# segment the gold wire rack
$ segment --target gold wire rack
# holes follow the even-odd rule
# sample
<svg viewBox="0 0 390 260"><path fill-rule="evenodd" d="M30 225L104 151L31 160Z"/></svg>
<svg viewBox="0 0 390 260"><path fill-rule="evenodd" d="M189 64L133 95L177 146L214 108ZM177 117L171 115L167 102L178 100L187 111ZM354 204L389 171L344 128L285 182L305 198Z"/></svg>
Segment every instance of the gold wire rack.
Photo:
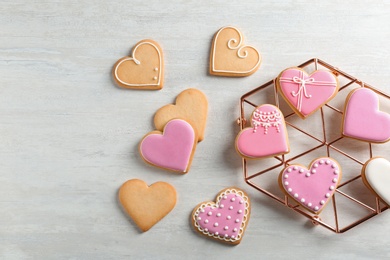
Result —
<svg viewBox="0 0 390 260"><path fill-rule="evenodd" d="M263 91L273 91L273 103L281 109L285 116L286 126L294 129L312 139L317 145L290 158L286 158L288 154L273 157L277 162L268 167L261 164L264 159L254 160L242 159L242 164L244 176L246 183L269 197L275 201L280 203L299 214L305 217L315 225L320 225L336 233L343 233L390 208L377 197L368 191L367 196L371 198L372 203L367 203L340 189L355 182L362 182L361 179L360 171L353 176L351 176L341 182L331 200L333 206L330 214L333 219L333 223L326 222L322 220L322 216L311 213L301 206L284 195L278 195L273 191L267 188L264 182L260 183L253 181L258 177L272 172L277 175L281 169L291 164L291 162L301 157L308 155L321 148L325 149L326 156L331 157L331 153L335 152L349 159L361 169L366 161L359 159L338 147L335 144L346 138L353 142L361 142L342 136L341 132L336 138L328 137L325 117L324 112L324 108L329 109L342 116L343 112L342 109L337 108L329 102L322 107L319 111L321 120L322 130L321 137L315 136L288 119L294 117L295 113L291 112L285 113L281 108L281 102L285 102L278 93L276 85L276 78L243 95L240 100L240 117L237 121L241 130L246 126L247 121L245 115L244 107L249 105L252 110L261 104L248 100ZM364 87L372 90L387 101L390 96L379 90L325 62L317 58L313 58L298 66L307 71L311 66L316 70L325 68L335 74L340 83L339 93L344 91L355 83L359 87ZM344 205L338 205L336 199L336 195L345 198L357 207L362 207L366 212L344 225L340 225L340 208ZM369 154L369 158L373 158L373 146L377 144L365 143ZM290 140L290 147L294 149L293 144L294 140ZM255 163L257 163L257 167L248 167ZM388 144L378 144L383 146ZM365 187L360 187L363 189L368 189ZM250 173L251 169L255 172ZM383 157L387 154L381 154Z"/></svg>

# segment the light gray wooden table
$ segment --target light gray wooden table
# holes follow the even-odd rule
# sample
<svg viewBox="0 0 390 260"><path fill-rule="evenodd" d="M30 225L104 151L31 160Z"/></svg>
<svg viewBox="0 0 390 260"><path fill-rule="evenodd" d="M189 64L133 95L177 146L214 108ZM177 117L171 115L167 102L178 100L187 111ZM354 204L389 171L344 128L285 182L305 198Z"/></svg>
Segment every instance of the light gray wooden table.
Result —
<svg viewBox="0 0 390 260"><path fill-rule="evenodd" d="M200 258L289 259L317 258L332 259L382 259L390 257L390 212L386 212L344 234L335 234L321 227L314 227L303 218L246 185L241 172L241 161L234 149L234 139L239 129L234 122L238 116L240 96L276 76L281 70L301 63L313 57L318 57L390 94L390 51L390 3L383 1L196 1L15 1L2 1L0 8L0 259L196 259ZM210 107L205 140L198 146L190 173L180 176L145 165L138 154L137 146L142 136L153 129L152 120L155 111L163 105L173 102L177 94L189 87L199 88L207 95ZM252 198L252 216L242 244L232 247L205 239L192 230L189 219L192 208L200 202L213 199L219 190L232 185L245 189ZM151 183L165 181L175 185L179 196L177 205L171 213L148 232L140 233L134 224L122 211L116 199L118 189L124 181L137 177ZM161 44L165 57L165 87L160 91L139 91L118 89L112 82L111 69L116 60L128 54L135 43L144 38L152 38ZM257 47L263 56L263 62L258 72L246 78L228 78L208 76L209 47L213 35L221 26L233 25L241 29L248 43ZM383 156L389 157L390 147L386 143Z"/></svg>

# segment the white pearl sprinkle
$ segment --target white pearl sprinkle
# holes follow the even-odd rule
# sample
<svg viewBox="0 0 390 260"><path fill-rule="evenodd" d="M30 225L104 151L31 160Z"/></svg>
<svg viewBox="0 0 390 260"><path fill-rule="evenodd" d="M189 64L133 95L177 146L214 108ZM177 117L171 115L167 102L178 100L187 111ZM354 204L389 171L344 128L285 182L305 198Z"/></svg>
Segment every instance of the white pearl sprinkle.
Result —
<svg viewBox="0 0 390 260"><path fill-rule="evenodd" d="M334 172L335 175L338 175L339 173L338 169L337 171L336 169Z"/></svg>
<svg viewBox="0 0 390 260"><path fill-rule="evenodd" d="M324 205L325 203L324 199L323 201L322 199L320 202L321 205Z"/></svg>
<svg viewBox="0 0 390 260"><path fill-rule="evenodd" d="M157 79L156 75L155 77L153 77L154 80L158 80Z"/></svg>
<svg viewBox="0 0 390 260"><path fill-rule="evenodd" d="M230 237L233 239L236 237L233 235Z"/></svg>
<svg viewBox="0 0 390 260"><path fill-rule="evenodd" d="M310 208L312 205L312 203L309 202L308 205Z"/></svg>
<svg viewBox="0 0 390 260"><path fill-rule="evenodd" d="M310 172L313 174L317 173L316 172L316 170L314 169Z"/></svg>
<svg viewBox="0 0 390 260"><path fill-rule="evenodd" d="M330 186L329 188L330 190L334 190L336 188L334 186Z"/></svg>
<svg viewBox="0 0 390 260"><path fill-rule="evenodd" d="M300 168L299 173L303 173L304 171L304 169L301 169Z"/></svg>
<svg viewBox="0 0 390 260"><path fill-rule="evenodd" d="M318 206L315 206L314 209L315 210L317 211L319 208Z"/></svg>
<svg viewBox="0 0 390 260"><path fill-rule="evenodd" d="M296 166L294 166L293 169L296 170L299 168Z"/></svg>
<svg viewBox="0 0 390 260"><path fill-rule="evenodd" d="M304 197L303 199L302 197L301 202L304 203L305 201Z"/></svg>
<svg viewBox="0 0 390 260"><path fill-rule="evenodd" d="M229 210L232 210L233 208L233 206L231 206L230 205Z"/></svg>
<svg viewBox="0 0 390 260"><path fill-rule="evenodd" d="M328 161L327 159L326 164L329 165L330 163L329 159Z"/></svg>
<svg viewBox="0 0 390 260"><path fill-rule="evenodd" d="M286 179L289 177L288 174L285 174L284 177Z"/></svg>
<svg viewBox="0 0 390 260"><path fill-rule="evenodd" d="M206 211L203 209L199 210L203 213Z"/></svg>
<svg viewBox="0 0 390 260"><path fill-rule="evenodd" d="M204 222L205 224L209 223L209 220L206 219Z"/></svg>
<svg viewBox="0 0 390 260"><path fill-rule="evenodd" d="M228 234L225 234L226 239L228 236Z"/></svg>
<svg viewBox="0 0 390 260"><path fill-rule="evenodd" d="M227 198L227 196L224 196L223 199L226 200Z"/></svg>
<svg viewBox="0 0 390 260"><path fill-rule="evenodd" d="M315 165L314 163L314 168L317 168L318 166L317 162Z"/></svg>
<svg viewBox="0 0 390 260"><path fill-rule="evenodd" d="M235 228L234 227L233 232L237 232L237 228Z"/></svg>
<svg viewBox="0 0 390 260"><path fill-rule="evenodd" d="M310 177L312 175L309 173L310 172L306 173L306 177Z"/></svg>
<svg viewBox="0 0 390 260"><path fill-rule="evenodd" d="M296 198L298 198L299 194L298 196L298 193L295 193L294 196Z"/></svg>
<svg viewBox="0 0 390 260"><path fill-rule="evenodd" d="M290 192L292 192L292 188L288 188L288 192L292 193Z"/></svg>
<svg viewBox="0 0 390 260"><path fill-rule="evenodd" d="M228 226L226 226L225 225L224 230L228 230Z"/></svg>
<svg viewBox="0 0 390 260"><path fill-rule="evenodd" d="M231 219L231 216L227 216L226 219L229 220Z"/></svg>
<svg viewBox="0 0 390 260"><path fill-rule="evenodd" d="M284 182L284 185L287 186L289 185L289 182L285 181L287 182Z"/></svg>
<svg viewBox="0 0 390 260"><path fill-rule="evenodd" d="M336 168L336 165L334 164L333 163L331 167L333 168Z"/></svg>
<svg viewBox="0 0 390 260"><path fill-rule="evenodd" d="M217 213L216 216L219 217L221 216L221 213Z"/></svg>
<svg viewBox="0 0 390 260"><path fill-rule="evenodd" d="M235 223L238 223L239 221L239 219L237 219L236 218Z"/></svg>
<svg viewBox="0 0 390 260"><path fill-rule="evenodd" d="M234 202L235 200L235 198L232 198L231 201Z"/></svg>
<svg viewBox="0 0 390 260"><path fill-rule="evenodd" d="M241 214L242 212L242 210L238 210L238 212L236 213Z"/></svg>
<svg viewBox="0 0 390 260"><path fill-rule="evenodd" d="M224 208L224 205L222 204L221 203L220 208Z"/></svg>
<svg viewBox="0 0 390 260"><path fill-rule="evenodd" d="M328 194L327 192L325 195L326 198L329 198L330 196L329 192Z"/></svg>
<svg viewBox="0 0 390 260"><path fill-rule="evenodd" d="M291 173L292 171L291 167L290 169L289 167L287 170L288 173Z"/></svg>
<svg viewBox="0 0 390 260"><path fill-rule="evenodd" d="M212 212L211 211L206 214L209 216L213 215L212 214Z"/></svg>
<svg viewBox="0 0 390 260"><path fill-rule="evenodd" d="M156 67L155 66L154 71L158 71L158 68Z"/></svg>
<svg viewBox="0 0 390 260"><path fill-rule="evenodd" d="M219 232L215 232L215 235L219 235Z"/></svg>
<svg viewBox="0 0 390 260"><path fill-rule="evenodd" d="M214 222L214 227L218 227L219 224L216 222L215 224Z"/></svg>
<svg viewBox="0 0 390 260"><path fill-rule="evenodd" d="M208 232L208 228L205 228L204 231Z"/></svg>
<svg viewBox="0 0 390 260"><path fill-rule="evenodd" d="M320 164L324 164L324 160L320 160L319 164L320 162Z"/></svg>
<svg viewBox="0 0 390 260"><path fill-rule="evenodd" d="M245 202L242 200L240 200L239 204L243 204Z"/></svg>
<svg viewBox="0 0 390 260"><path fill-rule="evenodd" d="M198 217L197 220L201 220L201 217Z"/></svg>
<svg viewBox="0 0 390 260"><path fill-rule="evenodd" d="M337 182L337 178L335 178L331 181L335 183Z"/></svg>

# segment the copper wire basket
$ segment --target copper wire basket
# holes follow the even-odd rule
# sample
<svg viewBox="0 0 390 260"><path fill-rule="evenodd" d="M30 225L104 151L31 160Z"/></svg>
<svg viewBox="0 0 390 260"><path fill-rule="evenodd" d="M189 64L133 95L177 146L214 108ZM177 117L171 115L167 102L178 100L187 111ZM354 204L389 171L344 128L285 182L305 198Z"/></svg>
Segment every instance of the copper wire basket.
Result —
<svg viewBox="0 0 390 260"><path fill-rule="evenodd" d="M389 148L388 144L374 144L356 140L342 136L340 129L345 99L339 101L342 107L338 108L337 104L333 104L332 100L326 104L317 112L305 120L300 119L289 107L278 92L275 84L276 78L243 95L240 100L240 117L237 121L241 130L247 125L246 113L251 113L258 106L264 103L272 103L279 107L284 114L289 137L291 153L266 159L254 160L242 159L243 172L246 183L269 197L297 213L305 217L315 225L320 225L336 233L343 233L390 208L365 187L361 179L361 169L365 162L375 155L384 157L388 154ZM301 163L306 157L308 162L321 156L336 157L342 157L340 162L343 172L343 178L326 208L327 212L323 211L318 215L311 213L280 191L277 181L277 177L283 168L294 163ZM327 69L337 76L340 86L338 96L346 96L351 88L358 87L370 88L380 96L380 110L385 111L390 109L382 106L389 103L390 96L358 79L319 59L313 58L298 66L306 71L322 69ZM293 154L296 140L289 135L293 131L304 137L300 139L310 140L315 145L304 145L306 150ZM321 125L317 134L308 131L306 126L313 124L310 118L317 118L315 122ZM359 156L352 155L356 149L360 152ZM264 102L257 102L262 98L269 98ZM304 125L300 126L302 121L306 121ZM344 143L340 148L339 143ZM364 149L365 155L361 155ZM318 157L314 155L320 153Z"/></svg>

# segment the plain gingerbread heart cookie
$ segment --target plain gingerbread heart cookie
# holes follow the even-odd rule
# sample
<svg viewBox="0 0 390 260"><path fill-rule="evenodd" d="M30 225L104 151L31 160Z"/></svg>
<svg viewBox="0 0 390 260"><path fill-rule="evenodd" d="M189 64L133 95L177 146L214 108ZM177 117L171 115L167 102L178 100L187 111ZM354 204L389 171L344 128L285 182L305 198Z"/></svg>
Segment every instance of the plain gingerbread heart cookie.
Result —
<svg viewBox="0 0 390 260"><path fill-rule="evenodd" d="M303 70L300 68L290 68L281 72L276 81L277 87L282 96L297 115L304 119L314 113L333 98L338 92L339 86L338 81L335 75L329 71L323 70L317 70L309 75Z"/></svg>
<svg viewBox="0 0 390 260"><path fill-rule="evenodd" d="M383 158L379 157L375 157L367 161L363 167L362 172L362 178L364 183L375 195L383 200L386 204L390 206L390 162Z"/></svg>
<svg viewBox="0 0 390 260"><path fill-rule="evenodd" d="M390 140L390 115L379 110L379 99L375 92L367 88L357 88L350 93L347 97L343 117L342 133L344 136L367 142L380 143L386 142Z"/></svg>
<svg viewBox="0 0 390 260"><path fill-rule="evenodd" d="M193 125L198 135L198 141L202 141L204 138L207 119L208 107L208 102L206 97L204 93L197 89L190 88L183 91L177 96L175 104L170 104L163 107L159 109L156 113L154 117L154 122L156 129L162 131L167 122L175 118L181 118L187 121Z"/></svg>
<svg viewBox="0 0 390 260"><path fill-rule="evenodd" d="M115 81L120 87L133 89L157 90L163 88L164 76L164 68L163 53L161 48L157 42L148 39L140 41L136 44L132 51L132 55L129 57L124 57L117 61L114 66L112 74Z"/></svg>
<svg viewBox="0 0 390 260"><path fill-rule="evenodd" d="M133 179L124 183L119 190L119 200L123 208L135 223L143 232L147 231L169 213L175 206L177 197L175 188L171 185L165 182L157 182L149 186L144 181L137 179Z"/></svg>
<svg viewBox="0 0 390 260"><path fill-rule="evenodd" d="M255 47L244 45L244 38L241 32L237 28L228 26L221 28L215 35L211 47L209 73L213 75L235 77L239 77L248 76L256 72L260 65L261 61L261 56Z"/></svg>
<svg viewBox="0 0 390 260"><path fill-rule="evenodd" d="M289 165L283 170L281 172L279 176L279 184L284 193L308 210L313 213L318 214L323 210L325 206L332 197L341 179L342 172L340 166L333 158L323 157L314 160L310 165L309 169L306 168L300 165Z"/></svg>
<svg viewBox="0 0 390 260"><path fill-rule="evenodd" d="M173 119L166 124L163 131L154 131L146 135L142 140L139 146L140 153L145 162L157 167L181 173L187 173L189 170L196 147L197 141L197 136L196 132L190 124L184 120L180 119Z"/></svg>
<svg viewBox="0 0 390 260"><path fill-rule="evenodd" d="M236 139L236 149L241 156L248 159L260 158L274 156L289 153L289 147L287 131L283 114L275 105L265 104L256 108L253 112L251 118L251 125L253 126L241 130Z"/></svg>
<svg viewBox="0 0 390 260"><path fill-rule="evenodd" d="M231 244L239 244L242 239L250 217L251 206L249 198L246 193L239 189L234 187L230 187L221 191L217 196L216 202L209 201L198 204L193 211L191 217L191 221L194 228L197 232L208 237Z"/></svg>

